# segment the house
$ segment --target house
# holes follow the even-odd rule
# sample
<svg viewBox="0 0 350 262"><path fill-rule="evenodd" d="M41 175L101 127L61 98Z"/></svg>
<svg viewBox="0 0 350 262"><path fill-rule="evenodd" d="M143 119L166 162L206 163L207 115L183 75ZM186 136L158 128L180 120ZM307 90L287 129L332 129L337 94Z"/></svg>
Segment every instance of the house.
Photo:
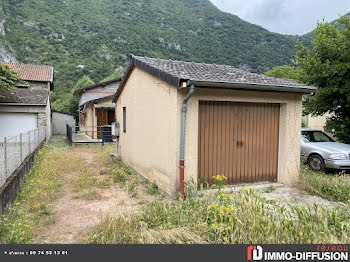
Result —
<svg viewBox="0 0 350 262"><path fill-rule="evenodd" d="M327 119L332 115L328 113L325 114L321 116L317 116L307 115L304 117L305 121L306 127L320 130L325 131L326 131L326 125Z"/></svg>
<svg viewBox="0 0 350 262"><path fill-rule="evenodd" d="M115 105L112 100L113 96L119 87L122 78L117 78L108 81L99 83L94 85L79 89L74 92L74 95L80 95L79 106L79 126L81 131L85 131L88 136L93 139L102 139L101 131L101 127L105 125L112 125L113 122L115 122Z"/></svg>
<svg viewBox="0 0 350 262"><path fill-rule="evenodd" d="M12 136L40 127L46 127L46 139L48 140L51 136L51 115L49 94L54 88L53 71L53 67L44 65L21 64L11 63L6 63L9 67L19 75L26 83L18 86L13 97L2 98L0 101L0 137Z"/></svg>
<svg viewBox="0 0 350 262"><path fill-rule="evenodd" d="M65 135L66 133L66 126L67 124L73 127L76 125L76 120L77 116L73 114L64 112L57 111L55 110L51 110L52 128L52 134L55 135Z"/></svg>
<svg viewBox="0 0 350 262"><path fill-rule="evenodd" d="M118 152L125 163L150 180L156 181L160 188L173 196L183 192L184 182L189 181L213 184L213 176L220 175L227 176L229 184L237 184L268 181L275 181L290 184L298 180L300 165L300 143L302 96L314 93L316 88L296 83L290 80L272 78L239 70L230 66L177 61L132 56L130 64L117 92L112 100L116 103L116 117L120 127L120 134L117 142Z"/></svg>

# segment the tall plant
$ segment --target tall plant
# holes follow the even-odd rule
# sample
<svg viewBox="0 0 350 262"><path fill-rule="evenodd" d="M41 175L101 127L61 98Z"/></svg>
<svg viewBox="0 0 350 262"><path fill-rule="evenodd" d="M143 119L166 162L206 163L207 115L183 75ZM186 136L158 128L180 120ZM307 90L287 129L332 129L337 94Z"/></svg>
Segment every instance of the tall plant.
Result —
<svg viewBox="0 0 350 262"><path fill-rule="evenodd" d="M22 82L21 78L12 70L4 63L0 63L0 98L7 98L13 96L17 85L18 84Z"/></svg>
<svg viewBox="0 0 350 262"><path fill-rule="evenodd" d="M331 116L327 122L327 128L333 130L337 139L346 143L350 143L350 18L346 17L341 17L338 24L333 25L325 22L319 23L315 32L317 36L312 42L313 47L311 50L298 41L297 46L298 50L297 57L298 64L304 73L301 80L306 83L318 87L318 93L313 97L307 98L305 102L305 111L314 115L322 115L329 112Z"/></svg>

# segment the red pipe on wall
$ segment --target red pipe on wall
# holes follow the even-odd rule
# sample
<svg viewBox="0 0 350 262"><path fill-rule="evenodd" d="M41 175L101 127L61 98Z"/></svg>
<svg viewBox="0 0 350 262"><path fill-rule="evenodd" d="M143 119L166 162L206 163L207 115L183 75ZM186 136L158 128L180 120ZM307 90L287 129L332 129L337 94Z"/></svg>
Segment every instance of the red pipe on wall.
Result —
<svg viewBox="0 0 350 262"><path fill-rule="evenodd" d="M184 165L185 161L184 160L180 160L180 167L179 165L180 171L180 196L183 197L184 197Z"/></svg>

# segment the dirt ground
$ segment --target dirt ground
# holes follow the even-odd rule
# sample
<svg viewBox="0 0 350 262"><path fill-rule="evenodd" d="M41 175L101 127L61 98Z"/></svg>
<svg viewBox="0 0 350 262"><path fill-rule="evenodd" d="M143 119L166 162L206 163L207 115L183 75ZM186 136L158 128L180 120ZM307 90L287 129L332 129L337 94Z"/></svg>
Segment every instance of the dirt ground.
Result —
<svg viewBox="0 0 350 262"><path fill-rule="evenodd" d="M82 173L77 169L68 172L62 169L62 181L63 185L61 189L60 197L52 203L51 209L53 213L52 216L55 222L50 225L46 225L38 231L35 242L42 243L63 243L61 244L77 243L82 234L99 222L101 217L110 214L117 215L137 210L141 206L138 204L140 198L131 198L126 191L122 189L120 184L116 183L112 183L104 188L95 188L94 191L97 191L98 196L87 199L79 197L82 193L76 190L75 185ZM97 152L88 148L81 147L77 147L72 149L65 149L65 157L68 157L72 163L76 162L79 166L83 165L87 167L89 172L94 172L99 173L105 169Z"/></svg>
<svg viewBox="0 0 350 262"><path fill-rule="evenodd" d="M98 223L103 216L110 215L115 216L137 211L146 203L155 200L155 197L146 194L142 194L138 197L132 197L122 188L122 184L110 182L106 186L98 187L87 183L85 189L84 173L92 174L101 181L110 179L110 174L105 174L106 166L101 156L108 158L108 152L103 152L95 147L76 147L70 148L64 147L53 147L53 150L63 150L66 161L61 168L61 181L63 186L61 188L60 197L53 202L51 207L53 222L48 225L44 225L36 231L35 243L60 243L64 244L79 243L87 231ZM297 188L277 183L261 183L257 184L231 187L224 190L227 191L236 192L246 188L250 188L256 191L260 195L268 199L288 203L309 205L315 203L318 205L323 205L331 209L338 204L310 194ZM92 196L84 197L84 192L93 192ZM206 190L206 194L211 194L216 190ZM76 188L79 181L83 184Z"/></svg>

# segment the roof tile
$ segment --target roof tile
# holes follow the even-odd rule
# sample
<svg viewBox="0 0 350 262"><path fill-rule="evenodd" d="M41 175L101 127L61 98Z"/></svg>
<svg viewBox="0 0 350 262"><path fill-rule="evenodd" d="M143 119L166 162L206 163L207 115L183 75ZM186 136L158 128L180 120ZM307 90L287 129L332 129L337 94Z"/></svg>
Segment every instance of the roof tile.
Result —
<svg viewBox="0 0 350 262"><path fill-rule="evenodd" d="M137 56L133 56L134 64L137 66L145 67L149 69L148 71L158 70L158 74L160 75L164 74L173 78L172 84L179 83L180 80L186 80L202 82L229 83L251 85L259 85L280 87L301 88L313 89L314 87L307 86L288 79L284 79L269 77L262 75L241 70L228 65L222 65L187 62L144 57Z"/></svg>
<svg viewBox="0 0 350 262"><path fill-rule="evenodd" d="M11 63L5 63L23 79L23 80L28 81L35 81L52 82L53 80L53 67L44 65L23 64Z"/></svg>

